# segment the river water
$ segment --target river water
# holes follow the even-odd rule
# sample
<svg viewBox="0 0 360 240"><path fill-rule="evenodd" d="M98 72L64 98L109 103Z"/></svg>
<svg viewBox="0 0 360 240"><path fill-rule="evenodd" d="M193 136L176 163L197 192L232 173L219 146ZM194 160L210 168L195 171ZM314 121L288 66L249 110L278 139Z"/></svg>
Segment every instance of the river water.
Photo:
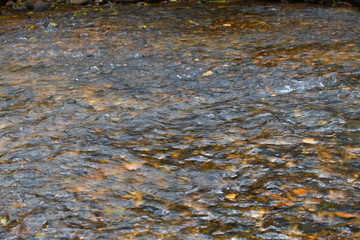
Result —
<svg viewBox="0 0 360 240"><path fill-rule="evenodd" d="M165 4L146 6L124 6L77 8L27 15L3 15L0 22L0 239L293 239L354 239L360 237L360 187L359 180L360 162L360 14L358 10L346 8L328 8L310 5L244 4L243 3Z"/></svg>

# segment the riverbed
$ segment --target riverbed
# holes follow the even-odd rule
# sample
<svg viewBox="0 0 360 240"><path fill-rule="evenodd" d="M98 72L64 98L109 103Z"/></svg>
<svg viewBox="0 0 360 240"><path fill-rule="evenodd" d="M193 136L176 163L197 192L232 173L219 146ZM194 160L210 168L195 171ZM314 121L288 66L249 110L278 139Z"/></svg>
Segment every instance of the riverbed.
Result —
<svg viewBox="0 0 360 240"><path fill-rule="evenodd" d="M360 237L360 186L359 182L360 130L360 12L350 8L333 8L302 4L287 4L229 2L198 4L159 4L140 6L77 7L32 14L6 15L0 19L0 239L294 239L355 239Z"/></svg>

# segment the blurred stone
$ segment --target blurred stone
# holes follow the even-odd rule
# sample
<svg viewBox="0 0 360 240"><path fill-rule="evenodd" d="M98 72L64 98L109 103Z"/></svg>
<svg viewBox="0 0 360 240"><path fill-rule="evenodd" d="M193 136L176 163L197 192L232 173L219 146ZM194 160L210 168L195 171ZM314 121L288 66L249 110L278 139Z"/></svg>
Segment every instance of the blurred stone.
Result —
<svg viewBox="0 0 360 240"><path fill-rule="evenodd" d="M90 2L90 0L70 0L70 4L79 5L85 4Z"/></svg>
<svg viewBox="0 0 360 240"><path fill-rule="evenodd" d="M47 3L41 2L35 2L34 6L33 8L35 12L40 12L45 11L50 9L49 5Z"/></svg>
<svg viewBox="0 0 360 240"><path fill-rule="evenodd" d="M6 8L13 9L15 7L15 3L13 1L9 1L7 2L6 3Z"/></svg>
<svg viewBox="0 0 360 240"><path fill-rule="evenodd" d="M136 5L139 6L145 6L147 4L145 2L141 1L139 2L137 2Z"/></svg>
<svg viewBox="0 0 360 240"><path fill-rule="evenodd" d="M34 9L34 4L33 3L29 1L25 1L24 4L25 7L26 5L27 9L31 10Z"/></svg>
<svg viewBox="0 0 360 240"><path fill-rule="evenodd" d="M26 11L29 9L24 5L19 5L12 8L14 9L12 10L17 11Z"/></svg>
<svg viewBox="0 0 360 240"><path fill-rule="evenodd" d="M350 4L351 2L353 6L355 6L360 7L360 0L350 0Z"/></svg>

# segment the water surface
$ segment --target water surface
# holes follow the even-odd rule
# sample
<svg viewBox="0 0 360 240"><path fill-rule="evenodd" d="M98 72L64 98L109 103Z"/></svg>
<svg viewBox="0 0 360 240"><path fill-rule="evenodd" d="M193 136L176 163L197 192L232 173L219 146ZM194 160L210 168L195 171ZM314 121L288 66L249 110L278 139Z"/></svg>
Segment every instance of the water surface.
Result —
<svg viewBox="0 0 360 240"><path fill-rule="evenodd" d="M360 14L356 9L326 8L307 5L245 4L223 4L124 6L57 11L32 16L4 17L0 20L0 180L1 239L341 239L356 239L360 230L359 202L360 106L360 37Z"/></svg>

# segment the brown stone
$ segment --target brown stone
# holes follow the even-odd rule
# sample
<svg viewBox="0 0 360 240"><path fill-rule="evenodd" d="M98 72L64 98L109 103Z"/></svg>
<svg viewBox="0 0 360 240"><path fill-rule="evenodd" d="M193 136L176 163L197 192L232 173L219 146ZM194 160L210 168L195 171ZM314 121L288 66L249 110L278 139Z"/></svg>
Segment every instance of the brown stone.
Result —
<svg viewBox="0 0 360 240"><path fill-rule="evenodd" d="M79 5L86 4L90 2L90 0L70 0L70 4Z"/></svg>

